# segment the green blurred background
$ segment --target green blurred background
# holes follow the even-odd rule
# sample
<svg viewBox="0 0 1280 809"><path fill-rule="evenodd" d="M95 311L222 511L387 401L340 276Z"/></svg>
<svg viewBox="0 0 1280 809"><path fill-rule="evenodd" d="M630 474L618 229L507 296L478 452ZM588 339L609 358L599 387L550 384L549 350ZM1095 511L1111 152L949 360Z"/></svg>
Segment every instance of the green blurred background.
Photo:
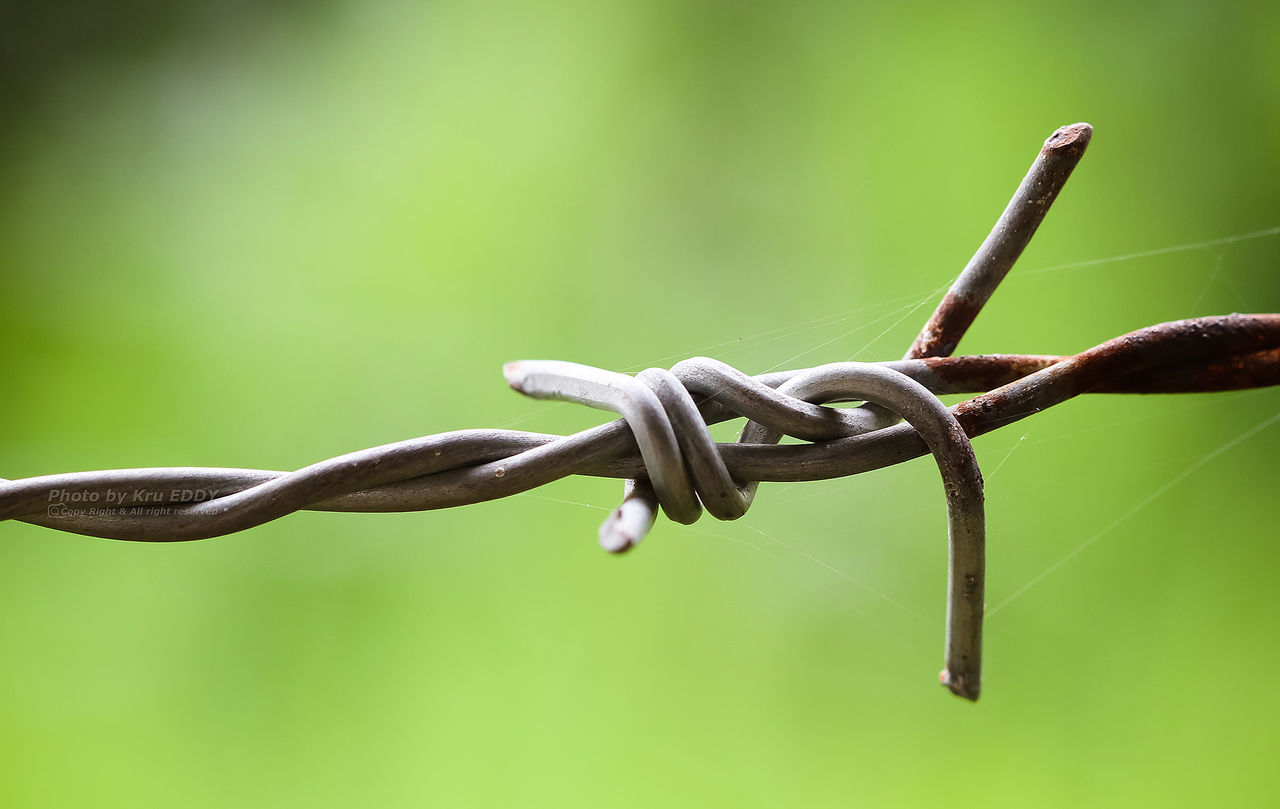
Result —
<svg viewBox="0 0 1280 809"><path fill-rule="evenodd" d="M560 358L631 370L707 353L754 372L842 359L896 359L997 216L1045 137L1057 126L1085 119L1096 127L1090 151L1023 260L962 344L962 351L1072 352L1149 323L1199 315L1280 309L1280 234L1170 250L1280 226L1280 5L1097 3L994 7L755 2L259 3L4 2L0 156L0 332L7 346L0 476L135 466L216 465L292 469L340 452L459 427L575 431L606 419L587 409L524 400L504 387L499 366L512 358ZM836 482L764 486L753 512L737 523L660 524L637 553L614 559L595 548L595 529L621 492L617 481L569 479L528 496L450 511L385 516L302 513L228 538L164 546L89 539L16 523L0 525L0 804L7 807L448 806L1056 806L1259 802L1274 796L1280 715L1276 519L1280 425L1226 445L1280 411L1280 392L1079 399L976 442L988 478L990 579L988 623L983 701L968 705L939 689L946 552L942 492L930 460Z"/></svg>

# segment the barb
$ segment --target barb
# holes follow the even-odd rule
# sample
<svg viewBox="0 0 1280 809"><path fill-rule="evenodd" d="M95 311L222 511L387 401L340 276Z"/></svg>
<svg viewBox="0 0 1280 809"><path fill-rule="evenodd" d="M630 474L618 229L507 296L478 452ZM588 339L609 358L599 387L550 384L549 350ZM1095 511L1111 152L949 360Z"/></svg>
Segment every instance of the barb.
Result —
<svg viewBox="0 0 1280 809"><path fill-rule="evenodd" d="M841 363L751 376L715 360L698 357L633 377L564 362L525 361L504 368L509 384L530 396L571 400L619 412L624 418L568 436L508 430L465 429L343 454L293 472L197 467L108 470L0 480L0 517L103 538L157 542L199 540L244 530L300 510L382 512L427 510L476 503L525 492L572 474L627 479L623 502L601 526L601 544L615 552L635 546L653 525L658 507L679 522L694 522L704 507L719 519L737 519L751 506L759 482L820 480L862 473L933 453L944 478L949 519L948 615L944 683L955 694L975 700L980 692L985 543L982 480L968 440L1085 393L1180 393L1242 389L1280 384L1280 314L1236 314L1151 325L1073 355L1004 354L950 357L965 331L1032 235L1087 145L1092 129L1079 123L1052 135L1000 219L902 360L880 363ZM738 443L716 444L707 426L735 418L748 419ZM948 409L936 397L956 393L979 395ZM839 409L821 403L863 401L864 407ZM779 445L784 434L810 443Z"/></svg>
<svg viewBox="0 0 1280 809"><path fill-rule="evenodd" d="M981 647L985 578L985 514L982 476L968 437L949 409L924 386L901 373L869 364L848 362L823 366L795 376L781 386L778 392L812 402L851 397L872 403L904 419L916 430L934 456L945 483L948 519L948 559L946 665L939 678L953 693L975 701L980 691ZM742 435L743 444L774 444L783 434L757 422L749 422Z"/></svg>
<svg viewBox="0 0 1280 809"><path fill-rule="evenodd" d="M951 288L944 300L924 327L907 353L907 358L951 355L969 326L1024 250L1084 153L1092 137L1092 127L1085 122L1059 128L1045 141L1044 146L994 227Z"/></svg>

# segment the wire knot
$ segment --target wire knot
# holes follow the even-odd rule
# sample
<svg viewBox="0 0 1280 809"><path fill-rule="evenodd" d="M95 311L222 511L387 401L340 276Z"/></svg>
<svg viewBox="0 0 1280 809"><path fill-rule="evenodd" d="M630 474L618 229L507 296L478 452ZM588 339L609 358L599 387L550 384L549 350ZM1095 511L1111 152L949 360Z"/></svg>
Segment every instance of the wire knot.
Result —
<svg viewBox="0 0 1280 809"><path fill-rule="evenodd" d="M833 363L797 373L775 389L721 362L699 357L678 364L670 371L651 367L633 377L585 365L556 361L524 361L507 364L503 372L512 388L531 397L575 402L620 413L634 436L648 477L628 480L623 503L602 525L599 538L604 549L618 553L635 546L652 527L658 506L674 521L690 525L700 517L703 507L721 520L741 518L753 501L758 482L733 480L707 425L719 414L704 413L693 396L702 396L702 408L719 407L748 418L738 444L776 444L785 434L817 441L869 432L903 418L917 431L935 457L945 485L949 526L948 666L942 680L952 691L972 699L977 696L985 569L985 527L982 479L968 436L949 409L928 388L900 372L879 365L853 362ZM817 406L830 401L863 401L878 407L842 411Z"/></svg>

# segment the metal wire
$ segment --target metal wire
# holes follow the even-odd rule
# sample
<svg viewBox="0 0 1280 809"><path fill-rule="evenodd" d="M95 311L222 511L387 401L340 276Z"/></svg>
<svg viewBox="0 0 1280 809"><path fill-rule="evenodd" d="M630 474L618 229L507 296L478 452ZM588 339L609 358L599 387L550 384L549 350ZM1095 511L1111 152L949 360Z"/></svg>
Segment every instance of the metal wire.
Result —
<svg viewBox="0 0 1280 809"><path fill-rule="evenodd" d="M625 478L647 478L647 469L626 421L619 420L568 436L509 430L462 430L417 438L342 455L290 472L250 469L183 467L111 470L48 475L0 482L0 517L103 538L148 541L182 541L208 538L241 531L303 509L348 512L401 512L453 507L507 497L571 475ZM936 394L974 392L990 380L1012 376L1015 381L950 408L968 436L976 437L1086 392L1177 392L1234 390L1280 384L1280 314L1236 315L1170 322L1135 331L1068 358L992 355L878 363L912 378ZM902 424L804 445L716 444L731 479L742 482L822 480L867 472L928 453L916 430ZM774 390L803 371L749 376L750 385L725 385L699 406L707 425L743 415L784 434L803 437L822 427L815 406ZM830 410L829 434L846 435L848 410Z"/></svg>
<svg viewBox="0 0 1280 809"><path fill-rule="evenodd" d="M872 364L843 363L751 376L711 358L696 358L631 376L563 362L529 361L508 364L504 370L511 387L533 397L571 400L619 412L623 419L568 436L519 431L475 429L438 434L349 453L294 471L190 467L108 470L0 480L0 517L91 536L157 542L205 539L251 528L299 510L382 512L428 510L481 502L524 492L572 474L626 478L623 503L601 527L601 544L613 552L631 548L647 534L660 507L673 521L694 522L704 507L719 519L737 519L749 509L760 481L815 481L866 472L933 452L944 478L949 518L949 570L945 686L969 700L979 696L985 555L982 480L968 440L1087 392L1134 393L1220 391L1280 384L1280 314L1237 314L1171 322L1143 328L1071 356L1017 354L947 357L1031 237L1089 143L1091 127L1077 123L1051 135L997 224L931 317L904 360ZM708 426L741 416L748 420L739 442L716 444ZM982 393L954 407L944 407L938 394ZM866 401L858 408L830 408L820 402ZM811 443L777 445L784 434Z"/></svg>

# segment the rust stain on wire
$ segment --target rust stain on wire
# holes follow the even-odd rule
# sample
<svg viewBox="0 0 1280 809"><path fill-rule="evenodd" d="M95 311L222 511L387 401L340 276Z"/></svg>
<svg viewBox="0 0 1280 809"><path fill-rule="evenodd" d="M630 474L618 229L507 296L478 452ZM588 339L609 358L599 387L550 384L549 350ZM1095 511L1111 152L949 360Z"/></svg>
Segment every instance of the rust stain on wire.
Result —
<svg viewBox="0 0 1280 809"><path fill-rule="evenodd" d="M462 429L340 455L293 472L197 467L108 470L0 480L0 517L91 536L149 542L198 540L238 532L301 510L378 512L419 511L476 503L521 493L572 474L625 478L623 501L600 528L601 545L615 553L634 547L650 531L659 509L678 522L694 522L704 508L720 519L737 519L748 510L761 481L811 481L854 475L933 453L943 477L949 520L948 618L942 683L959 696L975 701L980 693L985 549L983 483L969 440L1085 393L1185 393L1244 389L1280 384L1280 314L1237 314L1178 321L1141 328L1071 356L1004 354L951 357L954 349L1031 238L1086 149L1093 133L1089 124L1073 124L1051 134L998 221L920 332L903 360L878 363L843 363L751 376L711 358L695 358L632 377L586 366L546 361L511 363L503 370L513 388L536 398L564 399L616 411L624 418L568 436L508 430ZM748 419L738 443L716 444L706 428L739 417ZM938 395L981 394L948 409ZM830 401L864 401L858 409L823 407ZM784 434L810 443L778 445Z"/></svg>

